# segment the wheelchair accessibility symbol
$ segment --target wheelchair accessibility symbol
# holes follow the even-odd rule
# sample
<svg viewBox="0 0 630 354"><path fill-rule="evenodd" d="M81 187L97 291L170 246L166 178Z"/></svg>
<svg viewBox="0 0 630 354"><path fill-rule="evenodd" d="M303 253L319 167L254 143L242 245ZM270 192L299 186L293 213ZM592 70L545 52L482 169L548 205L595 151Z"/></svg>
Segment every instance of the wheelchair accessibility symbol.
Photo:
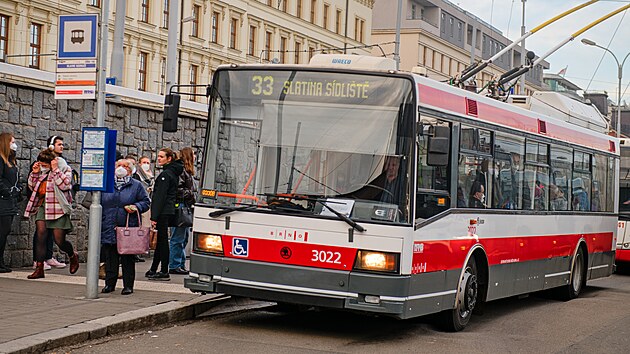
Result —
<svg viewBox="0 0 630 354"><path fill-rule="evenodd" d="M233 241L232 248L232 252L234 256L243 257L248 257L248 241L250 240L246 239L234 238Z"/></svg>

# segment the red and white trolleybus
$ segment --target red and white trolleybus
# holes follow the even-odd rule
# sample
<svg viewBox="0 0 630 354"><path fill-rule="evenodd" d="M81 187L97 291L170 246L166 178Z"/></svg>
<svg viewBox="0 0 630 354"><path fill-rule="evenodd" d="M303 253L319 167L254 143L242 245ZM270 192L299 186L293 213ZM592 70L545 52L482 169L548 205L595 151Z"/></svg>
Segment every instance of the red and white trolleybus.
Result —
<svg viewBox="0 0 630 354"><path fill-rule="evenodd" d="M563 299L576 298L588 280L611 275L614 268L619 142L598 129L583 127L428 79L420 75L387 69L388 59L337 55L315 56L309 65L228 65L219 67L213 78L200 199L194 210L194 245L186 287L196 292L216 292L261 299L382 314L404 319L438 312L449 330L462 330L479 303L555 287Z"/></svg>

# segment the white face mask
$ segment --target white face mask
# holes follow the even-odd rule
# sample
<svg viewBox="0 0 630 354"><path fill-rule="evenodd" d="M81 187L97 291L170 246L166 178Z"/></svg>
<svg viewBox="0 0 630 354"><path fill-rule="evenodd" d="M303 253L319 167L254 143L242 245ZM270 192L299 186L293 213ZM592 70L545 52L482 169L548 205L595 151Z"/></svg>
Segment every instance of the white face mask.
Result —
<svg viewBox="0 0 630 354"><path fill-rule="evenodd" d="M127 171L124 167L120 166L116 168L115 173L116 177L121 178L126 177L127 175Z"/></svg>
<svg viewBox="0 0 630 354"><path fill-rule="evenodd" d="M482 204L485 203L485 194L483 194L482 193L481 198L480 200Z"/></svg>
<svg viewBox="0 0 630 354"><path fill-rule="evenodd" d="M15 144L14 142L10 144L10 149L14 151L16 151L18 147L16 143Z"/></svg>
<svg viewBox="0 0 630 354"><path fill-rule="evenodd" d="M41 174L42 173L48 173L50 170L50 168L40 167Z"/></svg>
<svg viewBox="0 0 630 354"><path fill-rule="evenodd" d="M141 167L143 171L148 172L150 169L150 164L142 164Z"/></svg>
<svg viewBox="0 0 630 354"><path fill-rule="evenodd" d="M136 169L135 164L132 168L132 174L135 174L137 170Z"/></svg>

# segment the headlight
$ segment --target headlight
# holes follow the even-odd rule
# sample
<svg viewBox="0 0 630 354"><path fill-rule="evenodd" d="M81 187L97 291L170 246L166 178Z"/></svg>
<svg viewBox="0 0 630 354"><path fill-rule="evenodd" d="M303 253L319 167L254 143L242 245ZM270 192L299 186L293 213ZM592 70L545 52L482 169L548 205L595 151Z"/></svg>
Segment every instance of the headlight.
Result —
<svg viewBox="0 0 630 354"><path fill-rule="evenodd" d="M398 273L398 264L399 254L393 253L373 251L359 250L357 253L354 269L368 271L387 272Z"/></svg>
<svg viewBox="0 0 630 354"><path fill-rule="evenodd" d="M194 233L195 246L195 250L202 252L223 255L223 250L221 236L219 235L199 233Z"/></svg>

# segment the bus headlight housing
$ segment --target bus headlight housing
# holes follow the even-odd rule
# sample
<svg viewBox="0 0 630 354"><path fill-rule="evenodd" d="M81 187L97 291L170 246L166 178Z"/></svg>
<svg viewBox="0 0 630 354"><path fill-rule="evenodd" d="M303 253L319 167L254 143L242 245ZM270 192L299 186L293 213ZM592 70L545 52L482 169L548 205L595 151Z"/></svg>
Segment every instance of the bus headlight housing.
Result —
<svg viewBox="0 0 630 354"><path fill-rule="evenodd" d="M195 249L197 251L205 253L210 253L218 255L223 255L223 251L221 235L201 233L194 233Z"/></svg>
<svg viewBox="0 0 630 354"><path fill-rule="evenodd" d="M358 250L356 260L353 269L358 270L380 272L395 273L399 273L399 254L395 253L363 250Z"/></svg>

